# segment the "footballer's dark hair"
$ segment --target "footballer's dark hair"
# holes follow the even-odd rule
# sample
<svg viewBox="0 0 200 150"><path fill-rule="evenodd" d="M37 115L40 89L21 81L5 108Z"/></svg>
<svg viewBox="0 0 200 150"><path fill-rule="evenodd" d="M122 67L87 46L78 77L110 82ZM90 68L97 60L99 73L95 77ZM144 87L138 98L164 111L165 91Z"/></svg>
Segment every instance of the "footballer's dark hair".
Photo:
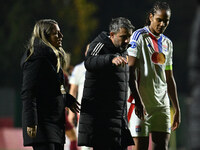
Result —
<svg viewBox="0 0 200 150"><path fill-rule="evenodd" d="M147 14L146 19L145 26L149 26L150 24L149 16L151 13L154 17L154 15L158 10L165 10L170 11L171 14L171 10L169 4L166 2L156 1L153 6Z"/></svg>

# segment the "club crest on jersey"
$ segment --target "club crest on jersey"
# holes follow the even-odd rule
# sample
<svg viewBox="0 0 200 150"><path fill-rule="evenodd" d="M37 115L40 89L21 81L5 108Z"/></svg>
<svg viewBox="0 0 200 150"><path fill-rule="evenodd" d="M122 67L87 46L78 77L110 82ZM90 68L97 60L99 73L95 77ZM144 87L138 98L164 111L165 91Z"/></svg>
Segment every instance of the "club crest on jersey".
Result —
<svg viewBox="0 0 200 150"><path fill-rule="evenodd" d="M169 47L167 45L163 45L163 48L167 49Z"/></svg>
<svg viewBox="0 0 200 150"><path fill-rule="evenodd" d="M138 125L136 126L135 127L135 131L137 132L141 132L141 127L142 126Z"/></svg>
<svg viewBox="0 0 200 150"><path fill-rule="evenodd" d="M166 45L162 45L164 51L167 51L168 50L168 46Z"/></svg>
<svg viewBox="0 0 200 150"><path fill-rule="evenodd" d="M137 47L137 43L133 41L131 43L130 41L131 47L132 48L136 48Z"/></svg>

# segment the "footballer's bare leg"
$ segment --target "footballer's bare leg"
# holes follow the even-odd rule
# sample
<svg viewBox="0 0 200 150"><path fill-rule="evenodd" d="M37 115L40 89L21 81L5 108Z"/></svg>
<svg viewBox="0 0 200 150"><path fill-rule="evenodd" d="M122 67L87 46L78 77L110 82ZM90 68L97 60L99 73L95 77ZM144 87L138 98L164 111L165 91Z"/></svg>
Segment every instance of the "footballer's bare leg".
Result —
<svg viewBox="0 0 200 150"><path fill-rule="evenodd" d="M153 150L168 150L168 146L170 137L170 134L165 132L152 132L152 144Z"/></svg>
<svg viewBox="0 0 200 150"><path fill-rule="evenodd" d="M149 137L135 137L133 138L135 145L133 146L133 150L148 150L149 142Z"/></svg>

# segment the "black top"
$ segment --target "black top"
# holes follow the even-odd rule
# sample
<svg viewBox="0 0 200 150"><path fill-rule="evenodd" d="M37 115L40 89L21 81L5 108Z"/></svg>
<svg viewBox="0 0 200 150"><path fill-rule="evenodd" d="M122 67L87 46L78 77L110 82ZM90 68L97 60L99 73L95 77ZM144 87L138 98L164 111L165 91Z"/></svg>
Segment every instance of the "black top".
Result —
<svg viewBox="0 0 200 150"><path fill-rule="evenodd" d="M34 45L34 52L26 62L25 60L29 54L29 51L27 50L22 58L21 65L23 73L23 80L21 92L21 97L23 105L22 115L23 125L23 131L24 145L33 145L34 143L49 142L54 142L63 144L65 141L65 107L70 105L76 100L72 96L67 93L66 95L62 95L59 87L63 84L64 86L64 79L63 72L61 68L57 74L57 59L55 54L51 48L45 45L38 39L36 39ZM27 134L26 130L27 126L32 126L34 125L38 125L38 129L37 134L35 138L30 138Z"/></svg>
<svg viewBox="0 0 200 150"><path fill-rule="evenodd" d="M79 145L92 146L92 147L97 144L110 145L116 145L121 146L134 144L127 126L127 121L126 102L127 98L128 86L129 74L128 65L118 67L112 64L112 59L117 56L122 56L126 57L126 52L122 52L114 46L112 42L106 33L102 32L90 45L85 61L86 72L86 76L81 107L79 126L78 143Z"/></svg>

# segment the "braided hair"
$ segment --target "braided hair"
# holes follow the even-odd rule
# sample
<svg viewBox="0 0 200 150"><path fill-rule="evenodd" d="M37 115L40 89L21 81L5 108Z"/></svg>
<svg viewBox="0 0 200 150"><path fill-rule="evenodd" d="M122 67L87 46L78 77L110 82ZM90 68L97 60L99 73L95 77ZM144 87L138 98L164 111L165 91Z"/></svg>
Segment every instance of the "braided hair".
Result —
<svg viewBox="0 0 200 150"><path fill-rule="evenodd" d="M154 17L154 15L158 10L167 10L171 12L171 10L169 4L166 2L162 2L159 1L155 2L155 3L148 13L147 14L145 25L145 26L149 26L150 24L149 16L151 13Z"/></svg>

